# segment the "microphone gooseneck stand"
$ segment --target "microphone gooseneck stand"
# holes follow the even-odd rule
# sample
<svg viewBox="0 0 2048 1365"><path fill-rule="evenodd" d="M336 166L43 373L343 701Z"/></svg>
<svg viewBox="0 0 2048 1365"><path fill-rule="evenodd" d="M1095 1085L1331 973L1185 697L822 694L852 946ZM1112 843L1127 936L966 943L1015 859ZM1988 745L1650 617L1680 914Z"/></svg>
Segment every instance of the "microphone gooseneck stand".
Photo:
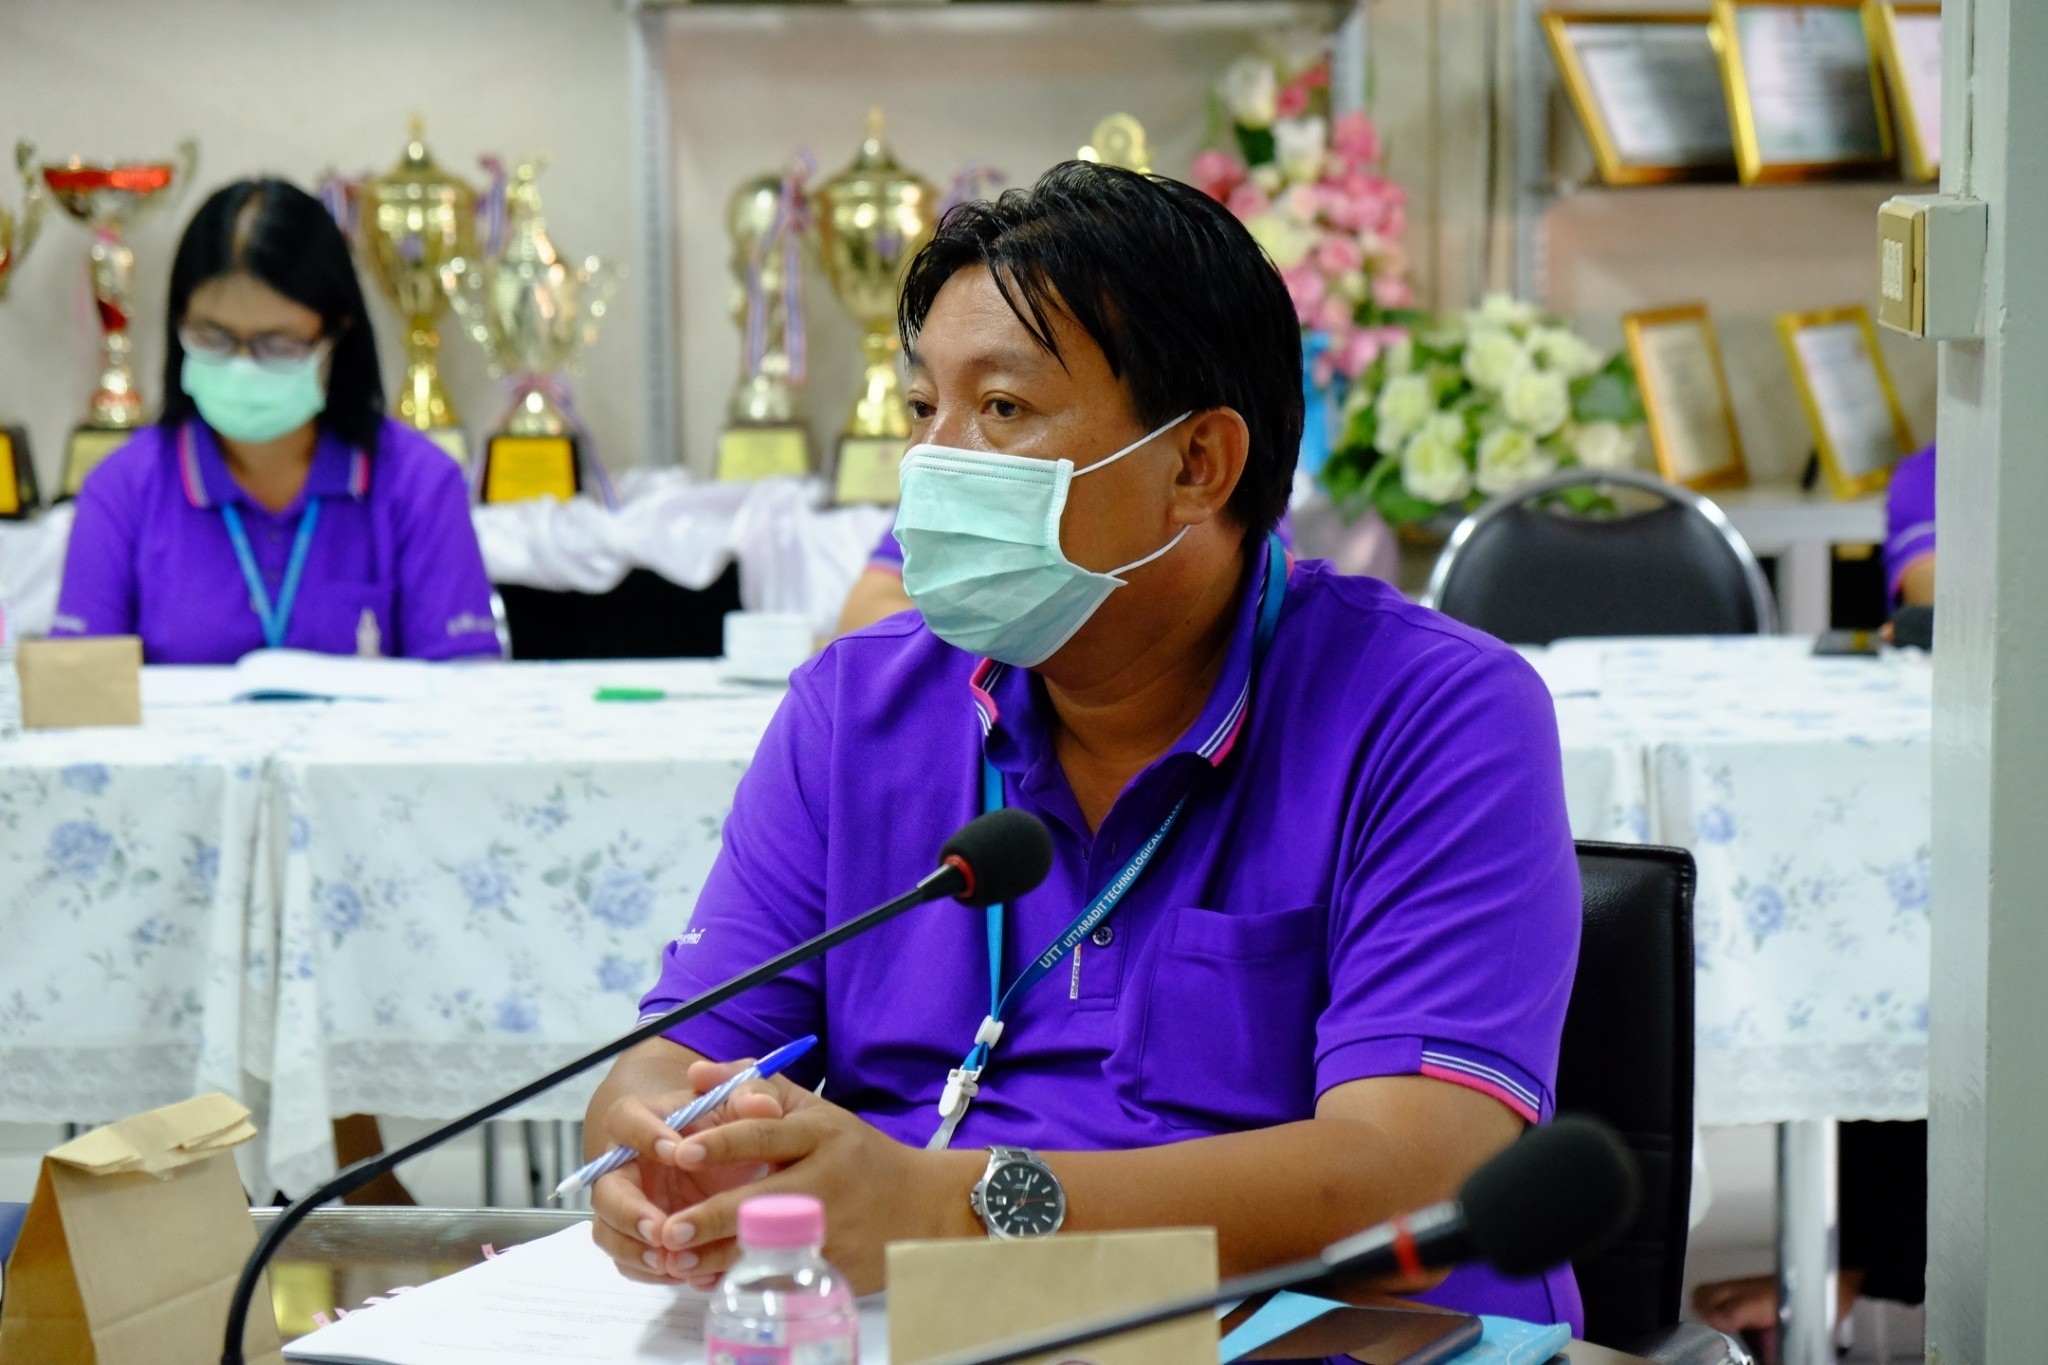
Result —
<svg viewBox="0 0 2048 1365"><path fill-rule="evenodd" d="M230 1303L221 1365L244 1365L243 1338L247 1319L263 1269L293 1230L313 1210L358 1189L414 1157L679 1024L684 1023L878 925L920 905L955 896L974 896L977 880L967 860L951 858L909 891L801 944L644 1023L629 1032L511 1092L396 1149L356 1162L290 1205L271 1223L246 1262Z"/></svg>

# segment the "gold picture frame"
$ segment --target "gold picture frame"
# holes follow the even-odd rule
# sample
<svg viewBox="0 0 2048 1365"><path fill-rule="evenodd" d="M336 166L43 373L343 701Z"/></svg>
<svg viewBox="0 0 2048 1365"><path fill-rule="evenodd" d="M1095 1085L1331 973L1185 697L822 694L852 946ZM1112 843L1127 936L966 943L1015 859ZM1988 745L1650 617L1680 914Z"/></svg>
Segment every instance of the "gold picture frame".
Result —
<svg viewBox="0 0 2048 1365"><path fill-rule="evenodd" d="M1602 182L1621 186L1735 179L1737 168L1732 122L1728 123L1727 156L1710 160L1658 160L1630 154L1617 137L1614 122L1572 30L1597 28L1696 29L1705 48L1705 56L1718 88L1720 78L1712 38L1711 13L1583 11L1549 11L1540 18L1565 91L1592 148ZM1726 116L1725 90L1719 97Z"/></svg>
<svg viewBox="0 0 2048 1365"><path fill-rule="evenodd" d="M1744 184L1799 182L1854 177L1892 171L1897 161L1884 84L1863 15L1864 0L1713 0L1713 33L1735 137L1739 176ZM1829 18L1834 37L1847 39L1851 21L1868 73L1870 100L1868 126L1833 131L1851 144L1833 149L1799 137L1798 125L1770 108L1776 93L1768 82L1769 66L1744 48L1745 31L1754 23L1771 19L1803 28L1809 18ZM1861 102L1843 111L1849 122L1862 124ZM1763 102L1758 102L1758 80L1765 80Z"/></svg>
<svg viewBox="0 0 2048 1365"><path fill-rule="evenodd" d="M1875 325L1863 305L1780 315L1775 322L1828 485L1836 497L1847 500L1886 488L1895 462L1914 448L1913 436L1884 361ZM1826 372L1816 372L1815 361L1825 356L1829 362Z"/></svg>
<svg viewBox="0 0 2048 1365"><path fill-rule="evenodd" d="M1743 486L1748 480L1745 457L1726 372L1711 315L1704 304L1684 304L1628 313L1622 319L1628 350L1642 396L1660 475L1668 481L1701 490Z"/></svg>
<svg viewBox="0 0 2048 1365"><path fill-rule="evenodd" d="M1868 0L1864 22L1888 85L1907 171L1917 181L1940 180L1941 138L1939 3L1928 0ZM1926 20L1934 21L1935 48L1933 54L1934 89L1929 93L1922 84L1916 94L1916 78L1923 70L1901 37L1901 17L1920 22L1913 27L1924 34ZM1931 101L1920 97L1932 93Z"/></svg>

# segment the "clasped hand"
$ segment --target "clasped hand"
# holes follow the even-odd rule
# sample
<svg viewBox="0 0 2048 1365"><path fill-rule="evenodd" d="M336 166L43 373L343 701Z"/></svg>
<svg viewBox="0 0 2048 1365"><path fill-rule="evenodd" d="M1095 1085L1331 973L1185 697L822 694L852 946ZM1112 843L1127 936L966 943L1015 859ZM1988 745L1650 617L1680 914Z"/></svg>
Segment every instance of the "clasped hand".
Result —
<svg viewBox="0 0 2048 1365"><path fill-rule="evenodd" d="M623 1097L606 1112L605 1142L633 1147L639 1159L601 1178L592 1188L595 1239L630 1279L708 1289L738 1257L737 1214L743 1200L768 1193L806 1193L821 1199L827 1210L827 1258L849 1278L855 1293L872 1293L883 1287L883 1248L892 1240L960 1234L966 1214L966 1186L948 1189L953 1155L907 1148L852 1113L777 1076L750 1082L720 1109L679 1135L663 1119L689 1096ZM746 1067L748 1062L692 1064L687 1077L694 1093L704 1093Z"/></svg>

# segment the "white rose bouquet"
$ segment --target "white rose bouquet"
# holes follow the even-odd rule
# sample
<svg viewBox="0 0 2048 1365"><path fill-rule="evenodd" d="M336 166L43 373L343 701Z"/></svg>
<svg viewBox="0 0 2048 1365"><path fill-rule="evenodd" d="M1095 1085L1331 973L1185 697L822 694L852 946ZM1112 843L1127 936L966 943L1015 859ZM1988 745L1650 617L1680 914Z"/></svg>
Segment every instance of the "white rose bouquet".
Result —
<svg viewBox="0 0 2048 1365"><path fill-rule="evenodd" d="M1389 346L1363 370L1344 401L1340 431L1319 477L1338 505L1355 513L1371 508L1395 525L1423 522L1446 512L1460 512L1564 466L1607 468L1631 464L1644 416L1635 376L1625 354L1604 357L1575 333L1542 316L1536 306L1495 294L1474 310L1419 330L1412 338Z"/></svg>

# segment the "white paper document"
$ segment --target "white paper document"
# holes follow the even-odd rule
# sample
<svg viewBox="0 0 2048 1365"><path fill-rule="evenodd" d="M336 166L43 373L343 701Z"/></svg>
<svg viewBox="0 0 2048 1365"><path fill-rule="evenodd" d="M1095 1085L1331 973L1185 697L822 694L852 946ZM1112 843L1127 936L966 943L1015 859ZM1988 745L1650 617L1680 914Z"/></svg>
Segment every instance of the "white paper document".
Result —
<svg viewBox="0 0 2048 1365"><path fill-rule="evenodd" d="M1655 166L1734 165L1735 153L1725 96L1707 23L1697 25L1582 23L1567 28L1619 159L1625 164Z"/></svg>
<svg viewBox="0 0 2048 1365"><path fill-rule="evenodd" d="M331 1365L654 1365L689 1365L706 1360L703 1331L709 1295L683 1287L647 1285L625 1279L592 1241L588 1224L578 1224L542 1239L510 1249L477 1266L409 1290L381 1304L361 1309L285 1347L286 1360ZM861 1305L860 1357L864 1365L887 1365L887 1324L879 1298Z"/></svg>
<svg viewBox="0 0 2048 1365"><path fill-rule="evenodd" d="M263 650L248 654L232 667L154 666L143 669L142 694L145 707L217 706L244 701L275 699L421 702L432 698L436 687L435 665L419 660L341 656L294 650Z"/></svg>

